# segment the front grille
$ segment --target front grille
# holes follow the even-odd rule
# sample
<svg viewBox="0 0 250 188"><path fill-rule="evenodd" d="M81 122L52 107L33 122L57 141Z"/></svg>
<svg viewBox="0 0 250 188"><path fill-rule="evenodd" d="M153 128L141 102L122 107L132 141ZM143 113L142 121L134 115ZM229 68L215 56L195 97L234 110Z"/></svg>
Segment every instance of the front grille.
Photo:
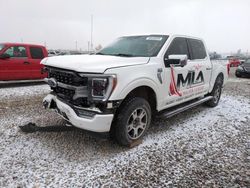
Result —
<svg viewBox="0 0 250 188"><path fill-rule="evenodd" d="M59 82L69 85L78 86L86 86L88 82L88 80L85 76L85 78L81 77L74 72L72 71L68 71L60 69L50 68L49 67L48 77L50 78L54 78Z"/></svg>
<svg viewBox="0 0 250 188"><path fill-rule="evenodd" d="M76 88L81 87L86 87L88 83L88 78L86 77L81 77L76 73L77 72L60 69L49 67L47 67L48 73L48 78L54 78L58 84L56 87L51 87L51 88L56 94L60 99L67 101L72 104L78 106L84 106L84 107L88 106L88 102L87 97L83 97L79 96L79 92L77 95L76 92ZM74 87L68 87L70 86L76 86ZM61 85L58 83L62 83Z"/></svg>
<svg viewBox="0 0 250 188"><path fill-rule="evenodd" d="M60 87L56 87L54 90L58 95L59 97L68 99L69 100L73 99L74 94L75 96L75 91L73 90Z"/></svg>

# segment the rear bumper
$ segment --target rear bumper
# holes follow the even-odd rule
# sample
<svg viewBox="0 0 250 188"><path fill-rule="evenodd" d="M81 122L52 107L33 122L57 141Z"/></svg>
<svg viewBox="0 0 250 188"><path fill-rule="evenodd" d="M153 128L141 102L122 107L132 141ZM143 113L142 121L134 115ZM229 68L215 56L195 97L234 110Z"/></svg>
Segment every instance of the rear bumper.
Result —
<svg viewBox="0 0 250 188"><path fill-rule="evenodd" d="M46 108L54 108L58 114L72 124L72 125L81 129L87 130L95 132L101 132L99 133L105 132L109 132L111 127L111 125L114 115L112 114L96 114L90 117L80 117L78 116L73 108L67 104L59 100L55 95L49 94L44 98L43 103ZM91 109L88 110L91 111Z"/></svg>

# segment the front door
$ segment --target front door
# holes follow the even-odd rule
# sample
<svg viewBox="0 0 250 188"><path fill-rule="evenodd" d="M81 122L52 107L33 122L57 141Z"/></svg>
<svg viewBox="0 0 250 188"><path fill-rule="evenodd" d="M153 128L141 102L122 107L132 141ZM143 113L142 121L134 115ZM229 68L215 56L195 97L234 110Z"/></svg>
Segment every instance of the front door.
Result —
<svg viewBox="0 0 250 188"><path fill-rule="evenodd" d="M193 54L187 39L182 37L175 37L172 41L163 59L168 59L169 55L187 55L188 57L187 65L183 67L179 65L175 65L169 64L165 62L164 80L165 94L165 102L164 109L184 102L198 97L204 95L205 79L204 73L204 69L203 64L199 61L194 60L192 56ZM209 79L208 82L209 84Z"/></svg>
<svg viewBox="0 0 250 188"><path fill-rule="evenodd" d="M25 46L11 46L7 48L3 53L7 54L11 57L10 58L4 59L0 59L0 67L1 71L0 78L1 81L6 80L19 80L28 79L32 78L32 75L30 73L30 65L29 59L27 54L27 50Z"/></svg>

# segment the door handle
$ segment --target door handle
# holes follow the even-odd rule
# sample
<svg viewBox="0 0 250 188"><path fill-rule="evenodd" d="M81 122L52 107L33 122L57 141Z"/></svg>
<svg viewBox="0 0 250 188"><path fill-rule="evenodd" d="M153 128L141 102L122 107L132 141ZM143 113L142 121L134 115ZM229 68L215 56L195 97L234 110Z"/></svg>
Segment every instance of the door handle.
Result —
<svg viewBox="0 0 250 188"><path fill-rule="evenodd" d="M29 64L31 63L26 61L22 64Z"/></svg>

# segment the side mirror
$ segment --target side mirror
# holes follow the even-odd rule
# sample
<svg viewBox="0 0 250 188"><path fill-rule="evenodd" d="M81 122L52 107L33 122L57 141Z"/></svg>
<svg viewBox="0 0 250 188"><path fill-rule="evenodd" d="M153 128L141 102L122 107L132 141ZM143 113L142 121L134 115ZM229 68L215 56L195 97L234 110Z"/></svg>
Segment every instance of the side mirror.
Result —
<svg viewBox="0 0 250 188"><path fill-rule="evenodd" d="M168 58L165 58L164 61L166 67L170 67L170 65L175 65L183 67L187 65L188 56L186 55L169 55Z"/></svg>
<svg viewBox="0 0 250 188"><path fill-rule="evenodd" d="M0 55L0 59L6 59L10 58L10 55L5 53L4 53Z"/></svg>

